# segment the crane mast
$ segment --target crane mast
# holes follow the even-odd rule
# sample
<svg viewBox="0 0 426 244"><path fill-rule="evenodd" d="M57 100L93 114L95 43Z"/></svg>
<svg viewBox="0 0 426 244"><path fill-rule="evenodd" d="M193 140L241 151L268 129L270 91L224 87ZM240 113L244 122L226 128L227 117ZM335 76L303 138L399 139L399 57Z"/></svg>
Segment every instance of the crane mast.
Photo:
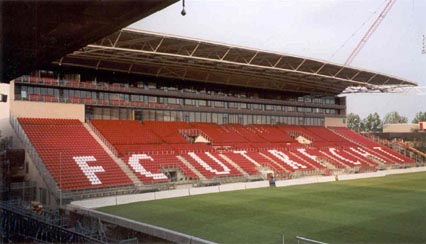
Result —
<svg viewBox="0 0 426 244"><path fill-rule="evenodd" d="M370 27L356 47L352 52L346 61L345 60L344 66L349 66L357 55L358 55L361 50L372 35L377 29L385 17L389 12L396 1L397 0L388 0L388 1L385 7L380 14L376 19L372 25Z"/></svg>

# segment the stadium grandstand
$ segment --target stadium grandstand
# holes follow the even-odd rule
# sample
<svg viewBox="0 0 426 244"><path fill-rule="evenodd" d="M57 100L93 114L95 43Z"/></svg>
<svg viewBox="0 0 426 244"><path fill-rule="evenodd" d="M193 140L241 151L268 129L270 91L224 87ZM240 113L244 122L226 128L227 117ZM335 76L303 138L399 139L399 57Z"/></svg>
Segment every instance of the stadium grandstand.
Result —
<svg viewBox="0 0 426 244"><path fill-rule="evenodd" d="M149 190L168 189L177 185L191 186L266 179L273 177L277 180L313 175L327 175L348 172L361 172L374 171L388 167L408 167L415 164L414 160L373 142L345 128L346 98L336 96L350 86L410 85L414 83L384 75L309 59L155 33L123 29L71 53L50 64L48 69L34 71L11 81L10 104L10 121L19 138L23 142L28 154L27 162L30 175L36 175L43 193L43 204L55 204L60 197L68 201L93 196L130 193Z"/></svg>
<svg viewBox="0 0 426 244"><path fill-rule="evenodd" d="M55 209L76 200L177 189L189 189L233 183L265 181L269 183L311 176L331 176L415 167L422 163L403 150L397 151L354 132L346 127L346 99L337 95L352 87L372 89L383 86L415 86L415 83L378 73L306 58L170 35L130 29L123 29L117 31L29 72L10 80L8 120L14 134L14 148L24 148L19 181L32 186L27 200L37 200L46 208ZM76 235L72 237L92 242L92 238Z"/></svg>

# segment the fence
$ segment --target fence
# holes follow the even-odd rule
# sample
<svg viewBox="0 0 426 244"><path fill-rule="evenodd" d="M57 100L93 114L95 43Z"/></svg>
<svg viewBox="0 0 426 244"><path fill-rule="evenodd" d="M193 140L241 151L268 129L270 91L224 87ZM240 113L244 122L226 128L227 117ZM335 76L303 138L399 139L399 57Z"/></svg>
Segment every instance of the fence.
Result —
<svg viewBox="0 0 426 244"><path fill-rule="evenodd" d="M323 242L310 239L302 237L296 236L296 240L295 243L298 244L326 244L328 243Z"/></svg>

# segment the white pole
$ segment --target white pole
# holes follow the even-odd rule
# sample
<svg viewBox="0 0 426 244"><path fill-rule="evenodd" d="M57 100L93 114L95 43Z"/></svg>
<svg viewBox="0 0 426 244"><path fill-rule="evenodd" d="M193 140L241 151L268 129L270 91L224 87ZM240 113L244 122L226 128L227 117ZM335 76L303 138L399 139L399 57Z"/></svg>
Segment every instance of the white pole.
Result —
<svg viewBox="0 0 426 244"><path fill-rule="evenodd" d="M59 188L60 194L60 209L62 206L62 154L60 151L60 175L59 184L60 190Z"/></svg>

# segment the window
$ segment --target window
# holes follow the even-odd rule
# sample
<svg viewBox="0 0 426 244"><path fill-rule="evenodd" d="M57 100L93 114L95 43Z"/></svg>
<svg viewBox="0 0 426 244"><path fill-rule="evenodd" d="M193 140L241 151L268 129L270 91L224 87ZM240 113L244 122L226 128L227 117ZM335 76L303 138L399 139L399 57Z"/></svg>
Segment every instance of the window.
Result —
<svg viewBox="0 0 426 244"><path fill-rule="evenodd" d="M190 99L184 99L184 105L186 105L195 106L196 104L196 100Z"/></svg>
<svg viewBox="0 0 426 244"><path fill-rule="evenodd" d="M208 118L206 117L208 117L208 113L201 113L201 120L199 121L204 122L209 122Z"/></svg>
<svg viewBox="0 0 426 244"><path fill-rule="evenodd" d="M212 113L212 118L211 122L214 123L218 123L218 114L216 113Z"/></svg>
<svg viewBox="0 0 426 244"><path fill-rule="evenodd" d="M334 97L326 97L326 104L335 104L335 100Z"/></svg>
<svg viewBox="0 0 426 244"><path fill-rule="evenodd" d="M130 119L129 116L130 118L129 114L129 110L128 109L124 109L122 108L118 111L120 111L119 114L119 118L122 120L126 120Z"/></svg>
<svg viewBox="0 0 426 244"><path fill-rule="evenodd" d="M170 113L170 117L171 121L180 121L180 119L178 115L178 112L174 111L171 111Z"/></svg>
<svg viewBox="0 0 426 244"><path fill-rule="evenodd" d="M164 111L158 110L160 111L155 111L156 115L156 117L155 115L157 121L170 121L169 111Z"/></svg>
<svg viewBox="0 0 426 244"><path fill-rule="evenodd" d="M228 115L227 114L223 114L222 120L222 124L228 124L229 122Z"/></svg>
<svg viewBox="0 0 426 244"><path fill-rule="evenodd" d="M274 105L265 105L265 109L269 111L274 110Z"/></svg>
<svg viewBox="0 0 426 244"><path fill-rule="evenodd" d="M190 122L190 119L189 112L184 112L183 117L184 122Z"/></svg>
<svg viewBox="0 0 426 244"><path fill-rule="evenodd" d="M157 87L155 83L150 82L147 84L147 88L150 89L156 89Z"/></svg>
<svg viewBox="0 0 426 244"><path fill-rule="evenodd" d="M167 101L168 104L178 104L178 99L174 98L168 98Z"/></svg>
<svg viewBox="0 0 426 244"><path fill-rule="evenodd" d="M148 103L156 103L157 101L157 97L153 96L148 96L147 99L148 99Z"/></svg>
<svg viewBox="0 0 426 244"><path fill-rule="evenodd" d="M245 115L246 119L246 124L253 124L253 115Z"/></svg>
<svg viewBox="0 0 426 244"><path fill-rule="evenodd" d="M224 102L220 101L214 101L214 107L224 107Z"/></svg>
<svg viewBox="0 0 426 244"><path fill-rule="evenodd" d="M229 114L228 117L228 123L238 123L238 116L235 114Z"/></svg>
<svg viewBox="0 0 426 244"><path fill-rule="evenodd" d="M241 124L245 124L244 118L243 115L238 115L238 123Z"/></svg>
<svg viewBox="0 0 426 244"><path fill-rule="evenodd" d="M200 122L201 120L201 113L197 112L193 113L195 114L195 120L193 121Z"/></svg>
<svg viewBox="0 0 426 244"><path fill-rule="evenodd" d="M326 113L329 114L336 114L336 110L332 109L326 109Z"/></svg>
<svg viewBox="0 0 426 244"><path fill-rule="evenodd" d="M238 104L234 102L229 102L228 105L229 108L236 108L234 109L238 108Z"/></svg>
<svg viewBox="0 0 426 244"><path fill-rule="evenodd" d="M198 100L198 105L201 106L207 106L207 104L206 100Z"/></svg>
<svg viewBox="0 0 426 244"><path fill-rule="evenodd" d="M120 98L119 94L113 93L111 93L110 96L110 100L120 100Z"/></svg>
<svg viewBox="0 0 426 244"><path fill-rule="evenodd" d="M263 106L262 104L251 104L252 109L255 110L262 110Z"/></svg>

